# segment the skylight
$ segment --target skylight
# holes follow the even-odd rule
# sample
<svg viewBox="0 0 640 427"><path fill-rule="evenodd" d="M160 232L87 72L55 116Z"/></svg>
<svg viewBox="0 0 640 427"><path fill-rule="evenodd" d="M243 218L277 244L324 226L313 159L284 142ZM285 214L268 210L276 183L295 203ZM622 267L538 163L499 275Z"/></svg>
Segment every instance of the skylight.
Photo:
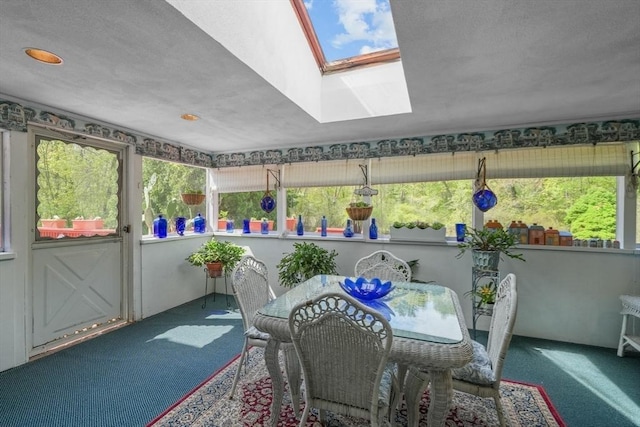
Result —
<svg viewBox="0 0 640 427"><path fill-rule="evenodd" d="M356 67L398 60L400 56L389 0L290 0L299 19L317 63L323 73L342 70Z"/></svg>

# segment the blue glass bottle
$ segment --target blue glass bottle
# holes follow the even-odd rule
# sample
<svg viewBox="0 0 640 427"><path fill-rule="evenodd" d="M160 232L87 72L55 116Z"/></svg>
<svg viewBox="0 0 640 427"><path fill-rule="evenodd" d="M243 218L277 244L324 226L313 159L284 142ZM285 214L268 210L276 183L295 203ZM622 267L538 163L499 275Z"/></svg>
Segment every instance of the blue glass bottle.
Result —
<svg viewBox="0 0 640 427"><path fill-rule="evenodd" d="M369 238L373 240L377 239L378 237L378 229L377 227L375 218L373 218L372 217L371 222L369 229Z"/></svg>
<svg viewBox="0 0 640 427"><path fill-rule="evenodd" d="M226 223L226 232L229 233L233 233L234 231L234 221L230 219L228 219Z"/></svg>
<svg viewBox="0 0 640 427"><path fill-rule="evenodd" d="M327 220L325 216L323 216L321 220L321 236L326 237L327 235Z"/></svg>
<svg viewBox="0 0 640 427"><path fill-rule="evenodd" d="M269 225L267 220L265 219L264 218L261 224L261 234L269 234Z"/></svg>
<svg viewBox="0 0 640 427"><path fill-rule="evenodd" d="M354 234L351 219L347 219L346 227L345 228L343 232L343 235L348 238L353 236Z"/></svg>
<svg viewBox="0 0 640 427"><path fill-rule="evenodd" d="M197 233L205 233L206 229L206 221L204 217L203 218L199 212L196 217L194 219L194 232Z"/></svg>
<svg viewBox="0 0 640 427"><path fill-rule="evenodd" d="M304 226L301 215L299 215L298 218L298 220L296 228L297 235L302 236L304 233Z"/></svg>
<svg viewBox="0 0 640 427"><path fill-rule="evenodd" d="M186 218L181 216L175 219L176 229L178 235L183 236L185 231L186 225Z"/></svg>
<svg viewBox="0 0 640 427"><path fill-rule="evenodd" d="M243 220L243 234L249 234L251 233L250 226L250 220L246 218L244 219Z"/></svg>
<svg viewBox="0 0 640 427"><path fill-rule="evenodd" d="M167 220L160 214L156 220L154 222L154 235L159 238L166 238L167 236Z"/></svg>

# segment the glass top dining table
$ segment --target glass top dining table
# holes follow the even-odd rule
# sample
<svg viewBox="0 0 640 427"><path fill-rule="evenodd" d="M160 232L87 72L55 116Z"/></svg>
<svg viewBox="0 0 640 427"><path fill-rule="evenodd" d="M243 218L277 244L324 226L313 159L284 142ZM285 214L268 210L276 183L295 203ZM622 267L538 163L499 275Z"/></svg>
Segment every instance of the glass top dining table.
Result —
<svg viewBox="0 0 640 427"><path fill-rule="evenodd" d="M394 337L399 337L441 343L459 343L463 338L454 302L451 296L452 290L446 287L428 283L394 282L392 291L386 296L380 299L360 302L380 312L386 317L393 329ZM295 287L258 310L260 314L273 317L288 318L289 314L294 306L302 301L307 301L321 294L331 292L344 292L339 282L344 281L344 276L320 275L312 278Z"/></svg>
<svg viewBox="0 0 640 427"><path fill-rule="evenodd" d="M403 373L408 365L412 365L429 372L431 384L431 397L428 414L428 425L443 425L451 403L452 389L450 369L463 366L472 359L472 345L456 293L447 287L430 283L393 282L394 289L385 297L367 304L387 317L394 333L389 360L397 363ZM287 374L294 412L298 415L299 406L300 368L291 341L288 322L288 317L293 307L324 293L335 292L345 292L339 284L346 276L319 275L303 282L265 305L254 314L254 327L270 335L265 351L265 361L272 380L273 392L271 410L271 426L277 426L284 390L284 383L278 357L280 346L284 344L283 348ZM409 426L418 425L418 408L410 408L408 415Z"/></svg>

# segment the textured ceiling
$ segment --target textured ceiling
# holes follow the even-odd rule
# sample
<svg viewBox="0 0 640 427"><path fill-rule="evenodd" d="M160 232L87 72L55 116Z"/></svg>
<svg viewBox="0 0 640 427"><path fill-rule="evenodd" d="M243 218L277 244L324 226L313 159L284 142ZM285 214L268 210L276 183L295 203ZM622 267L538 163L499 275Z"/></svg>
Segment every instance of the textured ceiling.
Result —
<svg viewBox="0 0 640 427"><path fill-rule="evenodd" d="M447 133L640 116L640 2L636 0L475 0L390 0L413 113L321 124L167 3L159 0L1 0L0 5L0 94L53 108L169 141L212 152L242 151ZM58 67L36 63L23 53L24 47L40 47L62 55L65 63ZM202 119L191 124L178 118L184 112L197 112ZM211 1L212 8L228 0Z"/></svg>

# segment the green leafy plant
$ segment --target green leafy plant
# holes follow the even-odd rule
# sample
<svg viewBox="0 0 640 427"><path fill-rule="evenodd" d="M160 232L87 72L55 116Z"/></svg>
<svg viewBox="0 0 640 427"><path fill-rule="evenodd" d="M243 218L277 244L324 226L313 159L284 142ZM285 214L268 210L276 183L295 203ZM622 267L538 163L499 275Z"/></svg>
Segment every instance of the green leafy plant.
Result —
<svg viewBox="0 0 640 427"><path fill-rule="evenodd" d="M467 250L488 251L498 251L511 258L525 261L523 255L512 252L518 241L518 237L508 232L501 228L493 229L489 228L475 229L467 226L465 236L465 241L458 244L459 252L456 257L461 258Z"/></svg>
<svg viewBox="0 0 640 427"><path fill-rule="evenodd" d="M471 291L466 292L464 295L473 298L474 294L477 299L476 303L478 307L488 304L494 304L496 296L497 291L495 286L491 283L487 283L477 288L475 292Z"/></svg>
<svg viewBox="0 0 640 427"><path fill-rule="evenodd" d="M371 205L367 203L362 201L358 201L360 202L351 202L349 205L349 207L356 208L368 207Z"/></svg>
<svg viewBox="0 0 640 427"><path fill-rule="evenodd" d="M279 273L279 280L281 285L287 287L293 287L301 282L319 274L337 274L337 267L335 260L338 254L335 250L329 251L312 243L302 242L304 243L294 243L294 251L285 255L277 265Z"/></svg>
<svg viewBox="0 0 640 427"><path fill-rule="evenodd" d="M244 254L245 250L234 243L227 241L219 241L212 238L206 242L197 250L191 254L185 259L193 265L199 267L208 263L221 262L226 273L230 273L237 264Z"/></svg>
<svg viewBox="0 0 640 427"><path fill-rule="evenodd" d="M415 229L413 228L425 229L430 228L434 230L438 230L444 227L444 224L440 222L436 222L430 223L423 221L417 221L403 222L397 221L392 224L392 227L397 229L402 228Z"/></svg>

